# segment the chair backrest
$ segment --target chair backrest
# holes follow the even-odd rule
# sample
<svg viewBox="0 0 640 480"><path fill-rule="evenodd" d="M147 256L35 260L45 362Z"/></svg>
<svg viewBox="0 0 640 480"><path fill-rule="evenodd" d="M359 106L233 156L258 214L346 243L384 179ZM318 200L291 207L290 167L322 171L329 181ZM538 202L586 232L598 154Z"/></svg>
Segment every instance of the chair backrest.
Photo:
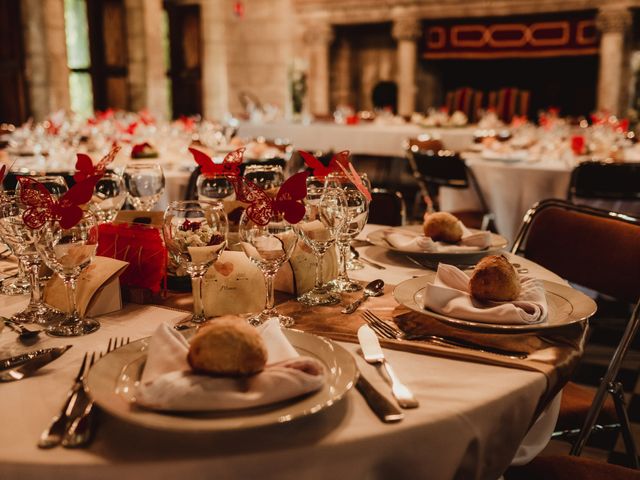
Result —
<svg viewBox="0 0 640 480"><path fill-rule="evenodd" d="M621 163L599 162L594 161L581 163L572 172L568 195L568 199L579 198L625 200L640 200L640 163Z"/></svg>
<svg viewBox="0 0 640 480"><path fill-rule="evenodd" d="M368 221L369 223L393 226L400 226L404 224L406 219L406 208L404 200L400 192L383 189L375 188L371 190L372 198L369 207L369 214Z"/></svg>
<svg viewBox="0 0 640 480"><path fill-rule="evenodd" d="M197 200L198 195L197 188L197 180L201 172L201 167L197 166L191 173L188 181L186 190L184 200Z"/></svg>
<svg viewBox="0 0 640 480"><path fill-rule="evenodd" d="M466 165L459 155L448 151L419 151L412 154L415 164L415 168L424 179L428 183L439 186L445 186L455 188L469 188L469 182Z"/></svg>
<svg viewBox="0 0 640 480"><path fill-rule="evenodd" d="M521 254L564 278L569 281L634 304L640 296L640 219L586 206L575 205L563 200L545 200L532 207L526 215L512 248L512 253Z"/></svg>

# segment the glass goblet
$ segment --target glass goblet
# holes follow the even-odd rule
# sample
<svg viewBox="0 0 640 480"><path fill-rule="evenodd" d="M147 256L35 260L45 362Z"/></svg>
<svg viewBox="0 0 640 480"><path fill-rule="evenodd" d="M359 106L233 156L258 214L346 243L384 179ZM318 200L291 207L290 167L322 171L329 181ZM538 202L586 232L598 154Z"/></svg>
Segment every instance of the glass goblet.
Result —
<svg viewBox="0 0 640 480"><path fill-rule="evenodd" d="M128 193L128 198L135 209L143 211L151 211L160 198L165 189L165 178L161 166L155 163L134 161L128 164L124 171L123 176Z"/></svg>
<svg viewBox="0 0 640 480"><path fill-rule="evenodd" d="M295 321L290 317L281 314L275 309L274 290L274 279L279 269L291 256L297 243L298 238L292 226L280 215L275 216L264 226L258 225L248 217L245 210L240 220L239 230L240 240L240 246L249 259L259 267L264 276L267 292L265 306L262 312L251 316L247 321L252 325L257 326L272 318L277 318L282 327L291 327Z"/></svg>
<svg viewBox="0 0 640 480"><path fill-rule="evenodd" d="M103 175L96 183L90 205L90 209L96 217L99 223L108 223L113 221L127 199L127 192L123 178L117 174L108 172Z"/></svg>
<svg viewBox="0 0 640 480"><path fill-rule="evenodd" d="M0 294L11 296L28 294L30 291L30 284L25 271L25 267L21 257L19 257L11 246L11 242L4 239L0 229L0 239L6 246L9 251L17 258L18 264L18 271L16 275L11 275L3 280L2 280L0 288ZM15 192L11 190L0 191L0 204L4 205L15 200Z"/></svg>
<svg viewBox="0 0 640 480"><path fill-rule="evenodd" d="M353 239L359 235L367 222L369 209L369 202L348 176L343 173L333 173L326 177L326 186L328 187L340 189L345 196L347 203L347 220L339 234L337 240L340 256L340 269L338 277L329 283L335 291L342 292L353 292L361 290L363 288L361 284L350 279L347 272L348 261L351 253L350 246ZM361 180L366 189L370 189L369 181L366 175L362 175Z"/></svg>
<svg viewBox="0 0 640 480"><path fill-rule="evenodd" d="M340 296L332 291L329 287L323 284L323 259L326 252L335 245L336 238L342 229L346 220L347 202L342 192L336 189L321 187L308 187L305 203L305 216L295 227L297 234L313 252L316 258L316 276L314 288L298 297L298 301L308 306L325 305L333 305L340 302Z"/></svg>
<svg viewBox="0 0 640 480"><path fill-rule="evenodd" d="M58 199L65 193L68 191L68 186L64 177L59 175L49 175L45 176L37 176L29 177L42 184L52 196L53 198ZM20 196L20 189L21 191L20 183L16 184L15 192L16 196Z"/></svg>
<svg viewBox="0 0 640 480"><path fill-rule="evenodd" d="M226 245L228 229L228 220L221 202L203 201L177 201L171 203L167 208L164 215L163 232L165 243L172 261L186 271L192 278L194 302L194 312L190 322L196 324L204 323L205 319L202 291L202 279L209 268L219 257Z"/></svg>
<svg viewBox="0 0 640 480"><path fill-rule="evenodd" d="M244 172L244 177L248 180L254 183L266 191L278 189L284 182L284 173L282 168L278 165L247 165Z"/></svg>
<svg viewBox="0 0 640 480"><path fill-rule="evenodd" d="M198 176L196 184L198 196L198 200L231 200L235 198L235 192L232 184L225 175L204 175L202 174Z"/></svg>
<svg viewBox="0 0 640 480"><path fill-rule="evenodd" d="M62 279L66 288L68 312L61 321L48 327L47 331L48 335L65 337L70 336L79 336L91 333L99 329L101 325L97 320L86 318L78 312L76 294L77 281L81 273L91 264L96 252L98 240L97 218L90 212L85 212L81 220L73 227L66 229L60 226L58 222L50 222L42 228L36 246L45 263Z"/></svg>

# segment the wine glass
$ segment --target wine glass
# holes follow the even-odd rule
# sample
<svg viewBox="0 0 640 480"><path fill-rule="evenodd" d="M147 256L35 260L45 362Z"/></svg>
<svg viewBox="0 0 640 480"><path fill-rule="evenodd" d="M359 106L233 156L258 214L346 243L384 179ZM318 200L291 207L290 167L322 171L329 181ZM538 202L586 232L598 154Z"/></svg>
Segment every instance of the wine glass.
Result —
<svg viewBox="0 0 640 480"><path fill-rule="evenodd" d="M226 175L208 175L200 174L197 179L196 183L199 200L231 200L235 198L235 192L232 184Z"/></svg>
<svg viewBox="0 0 640 480"><path fill-rule="evenodd" d="M274 279L280 267L290 258L297 243L298 238L292 226L279 214L274 215L266 226L262 226L257 224L248 217L245 209L239 224L240 246L249 259L258 266L264 275L267 291L267 295L263 311L250 317L247 321L252 325L257 326L272 318L277 318L282 327L291 327L295 321L290 317L278 313L274 305Z"/></svg>
<svg viewBox="0 0 640 480"><path fill-rule="evenodd" d="M94 319L85 318L78 312L76 294L77 281L81 273L91 264L96 252L98 240L98 219L90 212L84 212L83 217L75 226L65 229L57 222L50 222L42 228L36 245L39 253L45 262L62 280L66 288L69 311L61 321L48 327L47 331L48 335L65 337L70 336L80 336L94 332L100 328L100 323Z"/></svg>
<svg viewBox="0 0 640 480"><path fill-rule="evenodd" d="M68 186L63 176L57 175L47 175L45 176L34 176L28 177L43 185L53 198L57 200L65 193L68 191ZM21 188L20 184L18 181L15 188L15 194L19 199Z"/></svg>
<svg viewBox="0 0 640 480"><path fill-rule="evenodd" d="M361 232L368 219L369 206L369 202L348 176L343 173L332 173L326 177L326 186L340 189L344 193L347 203L347 220L337 239L340 255L340 271L338 277L329 283L335 291L342 292L354 292L363 289L362 285L350 279L347 272L347 266L351 251L350 248L351 241ZM364 186L370 190L370 183L365 173L360 178Z"/></svg>
<svg viewBox="0 0 640 480"><path fill-rule="evenodd" d="M246 165L244 173L244 177L248 180L254 183L266 191L279 188L284 182L284 173L282 168L278 165Z"/></svg>
<svg viewBox="0 0 640 480"><path fill-rule="evenodd" d="M6 197L0 208L0 235L19 259L28 273L30 294L29 305L22 311L12 316L13 320L18 322L46 324L57 318L58 312L43 303L39 272L42 262L41 258L36 248L36 243L39 233L29 228L23 221L22 216L24 209L16 197L11 198Z"/></svg>
<svg viewBox="0 0 640 480"><path fill-rule="evenodd" d="M127 197L127 192L123 178L117 174L108 172L103 175L96 183L90 205L91 210L97 218L99 223L107 223L113 221L125 202Z"/></svg>
<svg viewBox="0 0 640 480"><path fill-rule="evenodd" d="M296 231L299 236L312 250L316 258L316 278L314 288L298 297L298 301L308 306L325 305L332 305L340 302L340 296L323 284L323 257L328 250L335 245L336 238L342 229L346 220L347 210L347 202L345 196L339 189L312 186L308 188L305 200L305 216L296 226Z"/></svg>
<svg viewBox="0 0 640 480"><path fill-rule="evenodd" d="M30 291L30 284L25 272L25 267L21 257L17 255L12 246L10 241L4 239L0 229L0 239L10 251L12 255L16 257L18 262L18 271L16 276L11 276L14 278L7 278L1 282L0 290L0 294L11 296L28 294ZM15 197L15 191L11 190L0 191L0 204L3 204L14 201Z"/></svg>
<svg viewBox="0 0 640 480"><path fill-rule="evenodd" d="M165 178L161 166L155 163L145 162L130 162L125 169L123 176L128 193L129 200L135 209L143 211L151 211L161 196L164 191L165 183Z"/></svg>
<svg viewBox="0 0 640 480"><path fill-rule="evenodd" d="M192 279L194 294L194 312L190 322L197 324L203 323L205 319L202 297L202 279L209 268L218 258L226 246L228 229L228 222L222 202L204 201L175 201L168 206L164 214L163 231L165 242L171 259L188 273Z"/></svg>

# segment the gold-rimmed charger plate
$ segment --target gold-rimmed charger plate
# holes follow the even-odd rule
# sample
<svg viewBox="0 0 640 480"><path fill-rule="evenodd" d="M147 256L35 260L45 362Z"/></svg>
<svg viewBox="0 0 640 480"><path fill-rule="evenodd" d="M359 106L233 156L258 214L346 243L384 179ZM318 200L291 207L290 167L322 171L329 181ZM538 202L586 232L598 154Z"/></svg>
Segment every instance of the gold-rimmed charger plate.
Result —
<svg viewBox="0 0 640 480"><path fill-rule="evenodd" d="M548 305L548 316L544 322L537 324L519 324L515 325L495 324L461 319L452 317L435 312L423 307L423 297L426 285L434 280L436 272L430 272L423 276L405 281L396 286L393 294L397 302L415 311L435 318L457 327L494 333L524 333L557 328L584 321L594 314L597 309L595 302L583 293L569 286L553 282L542 280Z"/></svg>
<svg viewBox="0 0 640 480"><path fill-rule="evenodd" d="M389 227L376 230L367 235L367 240L372 244L399 253L424 257L428 260L435 263L440 262L454 264L474 264L485 256L499 253L507 247L508 243L507 239L497 234L491 232L491 243L489 247L481 250L466 252L421 252L409 251L394 247L388 243L385 237L385 233L389 230L397 230L399 234L403 231L413 233L422 233L423 229L421 225L410 225L412 226L393 227ZM468 229L472 232L479 231L474 229Z"/></svg>
<svg viewBox="0 0 640 480"><path fill-rule="evenodd" d="M86 381L87 391L96 404L109 413L128 422L148 428L175 431L210 432L247 429L286 422L316 413L330 407L340 400L354 384L358 374L352 355L342 347L327 339L295 330L285 330L285 335L300 354L318 359L325 367L326 381L321 390L305 396L265 407L228 411L188 413L178 412L157 412L136 407L133 402L136 385L140 378L146 359L150 338L142 339L124 346L110 353L98 361L91 369Z"/></svg>

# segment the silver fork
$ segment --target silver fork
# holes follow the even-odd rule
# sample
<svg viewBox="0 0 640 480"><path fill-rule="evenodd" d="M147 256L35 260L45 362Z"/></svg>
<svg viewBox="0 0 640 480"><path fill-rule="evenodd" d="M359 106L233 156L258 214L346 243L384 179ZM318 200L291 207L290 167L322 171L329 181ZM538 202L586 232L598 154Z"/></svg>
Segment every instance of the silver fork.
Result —
<svg viewBox="0 0 640 480"><path fill-rule="evenodd" d="M382 338L397 340L406 340L427 341L436 344L456 348L464 348L485 353L489 353L515 359L525 359L529 356L527 352L509 350L477 344L473 342L456 338L431 335L407 335L396 327L385 321L369 310L365 310L362 316L369 326Z"/></svg>
<svg viewBox="0 0 640 480"><path fill-rule="evenodd" d="M94 402L90 399L88 399L82 414L75 418L67 430L62 440L62 445L66 448L78 448L86 445L91 441L95 429L97 414L98 410L94 406ZM109 339L106 353L109 353L131 342L128 336L126 339L122 336L120 339L116 338ZM101 351L98 358L102 358L103 354ZM92 360L90 367L93 365Z"/></svg>

